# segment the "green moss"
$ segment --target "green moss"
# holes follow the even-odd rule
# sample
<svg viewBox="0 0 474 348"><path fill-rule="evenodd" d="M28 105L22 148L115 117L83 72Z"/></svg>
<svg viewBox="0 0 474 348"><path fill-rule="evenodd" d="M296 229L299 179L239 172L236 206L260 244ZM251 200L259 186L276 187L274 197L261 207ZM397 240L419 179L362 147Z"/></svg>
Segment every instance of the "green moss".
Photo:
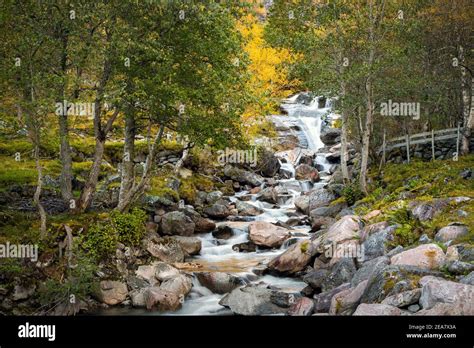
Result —
<svg viewBox="0 0 474 348"><path fill-rule="evenodd" d="M37 174L35 162L30 159L24 159L20 161L16 161L13 157L5 156L0 156L0 160L2 164L0 168L0 187L4 187L13 184L26 185L31 184L35 185L37 181ZM43 175L48 175L56 177L60 174L61 168L59 161L55 160L41 160L41 164L43 168Z"/></svg>
<svg viewBox="0 0 474 348"><path fill-rule="evenodd" d="M155 196L159 196L173 201L178 202L180 198L178 192L168 187L169 181L172 177L171 173L165 171L161 171L152 177L150 181L150 189L148 193Z"/></svg>
<svg viewBox="0 0 474 348"><path fill-rule="evenodd" d="M309 250L310 242L308 241L303 241L300 245L300 249L301 253L305 253Z"/></svg>

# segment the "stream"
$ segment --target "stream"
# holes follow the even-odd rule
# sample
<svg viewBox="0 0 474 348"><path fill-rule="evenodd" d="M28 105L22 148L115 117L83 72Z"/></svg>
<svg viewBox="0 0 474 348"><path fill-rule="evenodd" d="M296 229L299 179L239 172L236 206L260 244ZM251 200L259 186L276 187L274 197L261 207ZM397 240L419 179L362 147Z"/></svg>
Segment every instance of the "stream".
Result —
<svg viewBox="0 0 474 348"><path fill-rule="evenodd" d="M275 125L300 130L298 133L299 147L312 151L316 154L314 165L318 167L321 180L313 184L308 181L301 181L294 178L296 165L289 160L280 159L282 169L292 174L292 178L277 180L277 185L282 186L287 189L288 193L277 205L258 200L258 194L251 194L247 191L242 191L230 198L233 202L246 195L245 201L263 210L262 214L243 221L225 221L217 223L217 225L225 224L233 228L234 234L230 239L215 239L211 233L195 235L201 239L202 245L200 254L186 260L192 263L197 263L201 265L200 271L217 272L226 272L242 278L248 283L258 283L263 282L282 291L290 293L299 293L307 284L298 278L280 277L269 275L257 276L255 269L264 269L266 264L281 253L293 243L298 240L310 238L310 225L302 225L293 227L291 231L292 237L283 244L280 249L258 249L254 252L241 252L233 249L233 245L248 241L247 227L253 221L264 221L272 223L285 222L292 216L297 216L294 200L301 194L313 188L325 186L330 177L329 170L331 166L326 159L324 154L317 151L325 147L320 138L320 134L323 121L322 116L331 114L330 100L326 101L324 107L320 107L319 97L314 98L308 103L299 102L298 94L283 101L281 108L286 111L288 115L280 115L270 116ZM213 293L208 289L200 284L198 278L193 276L193 287L180 309L174 312L150 312L143 309L128 309L126 314L131 315L231 315L232 311L218 304L224 295ZM119 314L114 310L109 310L107 314Z"/></svg>

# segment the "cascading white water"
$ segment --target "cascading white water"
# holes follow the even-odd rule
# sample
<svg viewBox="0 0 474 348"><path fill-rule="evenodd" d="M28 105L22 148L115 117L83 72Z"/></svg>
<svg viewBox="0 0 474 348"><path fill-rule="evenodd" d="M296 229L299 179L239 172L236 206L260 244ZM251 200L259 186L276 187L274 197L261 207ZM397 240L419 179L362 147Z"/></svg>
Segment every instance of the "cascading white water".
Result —
<svg viewBox="0 0 474 348"><path fill-rule="evenodd" d="M291 231L294 235L282 245L281 249L262 249L258 248L256 252L240 252L232 248L235 244L248 242L248 235L247 228L250 222L221 222L230 226L234 229L234 235L228 239L217 239L211 234L198 235L202 243L201 253L189 261L201 264L201 271L214 271L231 273L244 279L248 282L262 282L277 287L282 291L294 293L301 291L307 284L298 279L285 277L277 277L269 275L258 276L252 272L253 268L260 267L278 255L296 240L309 238L310 226L301 226ZM296 212L294 201L301 193L309 190L313 185L308 181L300 181L295 179L295 169L288 159L285 163L281 162L281 168L291 174L291 178L278 180L277 184L288 191L287 197L275 205L258 200L259 194L250 194L246 191L240 192L230 199L235 202L243 195L247 196L246 202L263 210L263 213L251 219L258 221L264 221L272 223L285 222ZM298 94L284 101L286 102L281 107L288 111L288 116L274 116L284 123L298 124L303 133L309 149L315 152L324 147L320 137L322 122L322 116L330 112L331 103L329 98L324 108L318 108L319 97L315 98L307 105L301 102ZM230 314L228 310L218 304L223 295L215 294L200 284L196 277L193 277L193 288L183 304L181 309L176 312L164 314L177 315L209 315ZM324 171L328 171L329 167L324 155L317 154L315 163L321 165ZM322 186L327 184L323 181L314 185Z"/></svg>

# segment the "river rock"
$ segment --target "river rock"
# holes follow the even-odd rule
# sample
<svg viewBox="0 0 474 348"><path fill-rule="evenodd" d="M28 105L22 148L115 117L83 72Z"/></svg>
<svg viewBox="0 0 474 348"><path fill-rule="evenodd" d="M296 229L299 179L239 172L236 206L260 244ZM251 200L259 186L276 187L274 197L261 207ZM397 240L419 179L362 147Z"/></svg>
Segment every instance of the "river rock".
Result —
<svg viewBox="0 0 474 348"><path fill-rule="evenodd" d="M262 177L256 174L227 164L224 168L224 175L233 180L238 182L243 185L260 186L264 181Z"/></svg>
<svg viewBox="0 0 474 348"><path fill-rule="evenodd" d="M361 221L359 217L355 215L347 215L341 218L328 229L327 233L323 235L322 240L322 245L333 244L337 244L346 241L355 239L359 237L359 232L362 226Z"/></svg>
<svg viewBox="0 0 474 348"><path fill-rule="evenodd" d="M353 315L356 316L381 316L385 315L394 316L398 316L402 314L402 312L399 308L392 306L384 304L371 304L361 303L357 308Z"/></svg>
<svg viewBox="0 0 474 348"><path fill-rule="evenodd" d="M460 224L451 224L447 226L442 228L437 232L435 236L435 240L441 242L446 242L457 239L466 235L469 233L467 226Z"/></svg>
<svg viewBox="0 0 474 348"><path fill-rule="evenodd" d="M216 203L211 206L204 209L204 213L210 217L212 218L219 219L224 219L230 215L231 215L231 213L229 209L224 205L218 204Z"/></svg>
<svg viewBox="0 0 474 348"><path fill-rule="evenodd" d="M455 315L474 315L474 286L450 281L438 277L430 276L421 277L420 283L422 286L420 301L419 302L424 310L433 308L436 304L441 303L449 304L452 308L450 314Z"/></svg>
<svg viewBox="0 0 474 348"><path fill-rule="evenodd" d="M313 300L309 298L305 297L301 297L301 298L296 299L294 303L292 304L288 310L287 314L291 316L310 316L313 312L315 305Z"/></svg>
<svg viewBox="0 0 474 348"><path fill-rule="evenodd" d="M350 288L350 284L349 283L345 283L329 291L323 292L319 294L314 295L315 308L314 311L318 313L325 313L329 312L332 299L334 296L342 291L346 290Z"/></svg>
<svg viewBox="0 0 474 348"><path fill-rule="evenodd" d="M182 212L177 211L173 211L166 214L162 217L161 224L161 231L166 235L173 235L190 236L194 233L195 225L191 218L186 215Z"/></svg>
<svg viewBox="0 0 474 348"><path fill-rule="evenodd" d="M165 281L160 285L160 289L168 291L175 294L179 297L185 296L191 291L192 287L192 281L190 277L183 274L180 274L175 277L169 279Z"/></svg>
<svg viewBox="0 0 474 348"><path fill-rule="evenodd" d="M185 255L183 250L180 244L174 239L165 237L154 240L148 240L146 247L147 251L153 256L161 260L161 261L169 263L182 262L184 261Z"/></svg>
<svg viewBox="0 0 474 348"><path fill-rule="evenodd" d="M354 275L356 271L356 267L352 258L341 258L332 266L328 274L325 278L322 283L322 290L327 291L337 287L342 284L350 282Z"/></svg>
<svg viewBox="0 0 474 348"><path fill-rule="evenodd" d="M195 220L195 232L198 233L206 233L215 230L216 226L216 225L212 220L205 218L200 217L196 222Z"/></svg>
<svg viewBox="0 0 474 348"><path fill-rule="evenodd" d="M421 201L423 202L414 201L410 202L409 207L414 217L421 221L425 221L432 220L434 216L441 212L444 208L448 206L450 200L446 199L435 199L428 202Z"/></svg>
<svg viewBox="0 0 474 348"><path fill-rule="evenodd" d="M308 273L303 277L303 281L313 288L314 289L321 291L322 287L322 285L324 281L328 275L329 271L325 269L317 269Z"/></svg>
<svg viewBox="0 0 474 348"><path fill-rule="evenodd" d="M261 221L254 221L249 226L249 239L257 245L273 248L274 247L278 247L282 245L284 241L290 237L289 231L285 228L279 227L267 222Z"/></svg>
<svg viewBox="0 0 474 348"><path fill-rule="evenodd" d="M457 260L452 262L448 263L448 271L453 274L460 275L466 274L470 272L474 271L474 264Z"/></svg>
<svg viewBox="0 0 474 348"><path fill-rule="evenodd" d="M213 231L212 234L213 237L218 239L222 239L226 240L232 238L234 235L234 228L231 227L227 225L219 225L217 229L218 230Z"/></svg>
<svg viewBox="0 0 474 348"><path fill-rule="evenodd" d="M145 280L151 285L155 285L158 281L155 276L155 273L156 269L154 265L142 265L140 266L139 266L135 273L137 277L141 278Z"/></svg>
<svg viewBox="0 0 474 348"><path fill-rule="evenodd" d="M261 189L259 196L259 200L262 201L273 204L277 204L278 202L279 193L275 187L268 187L262 190Z"/></svg>
<svg viewBox="0 0 474 348"><path fill-rule="evenodd" d="M122 302L126 299L128 292L127 286L125 283L118 281L105 280L100 282L99 287L99 296L100 301L108 305L114 305L118 304Z"/></svg>
<svg viewBox="0 0 474 348"><path fill-rule="evenodd" d="M367 287L362 297L361 302L364 303L380 303L387 297L397 294L401 292L415 289L419 287L419 281L423 276L430 275L441 275L441 273L413 266L401 265L389 265L376 271L369 277Z"/></svg>
<svg viewBox="0 0 474 348"><path fill-rule="evenodd" d="M234 251L241 252L255 252L257 248L257 246L255 243L251 242L242 242L244 243L239 243L232 246L232 248Z"/></svg>
<svg viewBox="0 0 474 348"><path fill-rule="evenodd" d="M298 180L308 180L312 182L317 182L319 179L319 175L318 170L310 165L306 164L301 164L295 168L295 178Z"/></svg>
<svg viewBox="0 0 474 348"><path fill-rule="evenodd" d="M280 168L280 163L278 159L273 152L263 148L263 151L259 151L257 166L256 170L265 177L274 177L278 172Z"/></svg>
<svg viewBox="0 0 474 348"><path fill-rule="evenodd" d="M238 287L245 285L244 280L231 274L222 272L198 272L200 273L195 273L199 281L202 285L210 290L214 293L223 294L228 293Z"/></svg>
<svg viewBox="0 0 474 348"><path fill-rule="evenodd" d="M360 282L355 288L348 289L338 293L332 298L330 307L329 314L334 315L352 315L358 306L361 298L367 285L367 280Z"/></svg>
<svg viewBox="0 0 474 348"><path fill-rule="evenodd" d="M474 285L474 271L461 278L460 279L460 283L461 283L469 285Z"/></svg>
<svg viewBox="0 0 474 348"><path fill-rule="evenodd" d="M320 207L328 206L331 202L337 198L332 192L324 188L317 188L308 192L307 194L300 196L295 199L295 205L297 209L304 213L308 215L310 211Z"/></svg>
<svg viewBox="0 0 474 348"><path fill-rule="evenodd" d="M180 245L183 250L189 255L195 255L199 254L202 246L201 240L196 237L176 236L171 237L176 240Z"/></svg>
<svg viewBox="0 0 474 348"><path fill-rule="evenodd" d="M296 243L291 246L284 252L275 258L271 260L268 264L268 269L271 271L275 271L281 273L287 273L292 274L302 270L308 265L311 260L312 256L313 250L311 242L307 241L301 241Z"/></svg>
<svg viewBox="0 0 474 348"><path fill-rule="evenodd" d="M385 304L401 308L402 307L406 307L413 304L418 303L419 300L421 295L421 289L417 288L417 289L401 292L397 294L390 296L386 298L382 301L382 304Z"/></svg>
<svg viewBox="0 0 474 348"><path fill-rule="evenodd" d="M252 204L243 201L237 200L235 204L240 216L257 216L263 213L263 209L259 208Z"/></svg>
<svg viewBox="0 0 474 348"><path fill-rule="evenodd" d="M326 127L321 131L320 138L321 140L325 145L330 146L334 145L339 142L338 141L339 138L341 134L341 129L338 128Z"/></svg>
<svg viewBox="0 0 474 348"><path fill-rule="evenodd" d="M370 278L372 274L385 267L390 263L390 259L384 256L380 256L380 257L364 262L360 268L356 272L353 277L351 281L351 286L354 287L361 282Z"/></svg>
<svg viewBox="0 0 474 348"><path fill-rule="evenodd" d="M214 204L223 197L223 193L220 191L213 191L208 193L207 193L205 201L209 204L211 205Z"/></svg>
<svg viewBox="0 0 474 348"><path fill-rule="evenodd" d="M233 313L241 315L264 315L283 314L287 312L288 308L280 306L280 301L277 301L279 296L277 291L271 290L265 287L256 285L248 285L243 287L234 289L234 290L222 298L219 304L229 308Z"/></svg>
<svg viewBox="0 0 474 348"><path fill-rule="evenodd" d="M370 260L384 255L389 252L388 242L393 241L393 234L398 227L398 225L392 225L384 229L369 236L363 243L365 260Z"/></svg>
<svg viewBox="0 0 474 348"><path fill-rule="evenodd" d="M136 289L132 290L129 294L131 301L133 307L144 307L146 306L145 297L145 293L147 290L147 288L139 288L141 289Z"/></svg>
<svg viewBox="0 0 474 348"><path fill-rule="evenodd" d="M163 282L176 277L180 274L179 270L172 266L164 262L157 262L152 266L154 266L155 274L154 273L155 278Z"/></svg>
<svg viewBox="0 0 474 348"><path fill-rule="evenodd" d="M366 225L362 230L360 234L360 237L362 242L366 240L372 235L374 234L382 231L389 227L389 223L386 221L381 221L383 222L373 223L375 224Z"/></svg>
<svg viewBox="0 0 474 348"><path fill-rule="evenodd" d="M150 310L155 308L161 311L174 311L179 308L181 304L179 296L172 292L164 290L158 287L151 287L144 290L143 296L146 307Z"/></svg>
<svg viewBox="0 0 474 348"><path fill-rule="evenodd" d="M442 249L438 245L434 244L424 244L412 249L407 250L395 255L391 259L391 265L409 265L427 269L437 269L444 265L445 261L445 255Z"/></svg>

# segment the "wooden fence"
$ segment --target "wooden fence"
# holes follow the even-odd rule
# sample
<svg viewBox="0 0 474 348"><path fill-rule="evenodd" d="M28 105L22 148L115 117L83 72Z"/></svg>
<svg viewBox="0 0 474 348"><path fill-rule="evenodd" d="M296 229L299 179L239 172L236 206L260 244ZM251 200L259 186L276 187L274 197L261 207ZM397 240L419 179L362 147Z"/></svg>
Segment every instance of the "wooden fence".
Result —
<svg viewBox="0 0 474 348"><path fill-rule="evenodd" d="M431 143L432 153L432 159L435 160L435 145L436 141L439 141L452 139L456 139L456 154L459 154L460 131L460 125L456 128L444 129L442 130L419 133L390 139L387 142L385 134L384 132L383 143L379 150L382 155L381 166L385 161L387 152L397 148L406 148L407 158L408 164L410 161L410 145L425 144Z"/></svg>

